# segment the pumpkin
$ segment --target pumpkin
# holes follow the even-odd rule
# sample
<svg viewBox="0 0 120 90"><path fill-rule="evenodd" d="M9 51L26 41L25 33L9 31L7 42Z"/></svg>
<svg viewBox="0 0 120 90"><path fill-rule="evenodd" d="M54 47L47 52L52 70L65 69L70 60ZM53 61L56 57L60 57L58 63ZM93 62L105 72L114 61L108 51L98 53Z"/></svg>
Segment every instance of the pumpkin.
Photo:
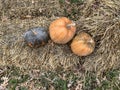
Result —
<svg viewBox="0 0 120 90"><path fill-rule="evenodd" d="M44 44L47 43L49 39L48 33L46 29L42 27L35 27L30 29L29 29L25 32L23 36L26 43L31 47L38 47L42 45L46 45Z"/></svg>
<svg viewBox="0 0 120 90"><path fill-rule="evenodd" d="M74 36L76 31L76 27L74 22L73 22L69 19L65 17L60 17L62 18L59 18L55 20L50 24L49 31L50 37L53 41L54 42L60 44L65 44L71 40Z"/></svg>
<svg viewBox="0 0 120 90"><path fill-rule="evenodd" d="M84 32L82 32L76 36L75 37L72 42L71 45L71 49L73 53L79 56L86 56L90 54L94 51L95 46L95 42L92 37L88 34Z"/></svg>

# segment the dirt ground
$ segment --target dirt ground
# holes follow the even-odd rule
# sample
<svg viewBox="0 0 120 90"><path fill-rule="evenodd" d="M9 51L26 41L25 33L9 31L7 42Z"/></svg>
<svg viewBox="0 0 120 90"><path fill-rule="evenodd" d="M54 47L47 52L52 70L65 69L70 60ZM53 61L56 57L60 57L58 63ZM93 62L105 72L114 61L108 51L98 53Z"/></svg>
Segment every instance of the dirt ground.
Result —
<svg viewBox="0 0 120 90"><path fill-rule="evenodd" d="M1 0L0 3L0 65L1 69L8 67L14 66L18 68L24 73L28 73L33 71L34 70L39 70L39 72L54 71L71 71L77 68L84 71L83 75L85 72L90 71L94 72L97 76L103 75L106 71L110 71L112 69L119 69L120 67L120 1L118 0L87 0L83 2L76 3L64 2L64 3L58 0L19 0L21 1L15 0ZM59 45L54 43L50 40L49 41L46 45L36 49L37 48L32 48L28 47L24 41L22 36L26 30L27 31L30 28L38 26L47 28L48 29L50 23L57 18L64 16L65 16L75 21L77 25L77 31L76 35L80 33L82 31L89 33L95 40L96 44L95 51L90 55L85 57L81 57L74 55L71 51L70 46L69 48L71 41L67 44L63 45Z"/></svg>

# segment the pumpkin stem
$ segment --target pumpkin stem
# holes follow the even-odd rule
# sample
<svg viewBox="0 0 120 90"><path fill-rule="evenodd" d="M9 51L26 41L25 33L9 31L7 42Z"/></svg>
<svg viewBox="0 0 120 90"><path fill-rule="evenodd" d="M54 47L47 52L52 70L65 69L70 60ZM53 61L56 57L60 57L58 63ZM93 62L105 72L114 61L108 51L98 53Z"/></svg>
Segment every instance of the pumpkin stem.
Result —
<svg viewBox="0 0 120 90"><path fill-rule="evenodd" d="M38 34L36 32L32 30L33 34L36 35Z"/></svg>
<svg viewBox="0 0 120 90"><path fill-rule="evenodd" d="M68 29L72 27L70 26L74 26L77 25L73 22L69 24L67 24L67 27Z"/></svg>

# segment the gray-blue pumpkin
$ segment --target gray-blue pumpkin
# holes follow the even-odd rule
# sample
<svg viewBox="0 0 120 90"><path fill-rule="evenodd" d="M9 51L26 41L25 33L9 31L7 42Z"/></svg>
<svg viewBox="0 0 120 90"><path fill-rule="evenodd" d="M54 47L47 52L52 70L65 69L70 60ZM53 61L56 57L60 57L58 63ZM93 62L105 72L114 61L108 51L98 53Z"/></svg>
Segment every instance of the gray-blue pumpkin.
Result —
<svg viewBox="0 0 120 90"><path fill-rule="evenodd" d="M25 32L23 36L25 40L26 43L31 47L38 47L42 45L44 45L48 42L49 38L49 37L48 33L46 29L42 27L36 27L32 28Z"/></svg>

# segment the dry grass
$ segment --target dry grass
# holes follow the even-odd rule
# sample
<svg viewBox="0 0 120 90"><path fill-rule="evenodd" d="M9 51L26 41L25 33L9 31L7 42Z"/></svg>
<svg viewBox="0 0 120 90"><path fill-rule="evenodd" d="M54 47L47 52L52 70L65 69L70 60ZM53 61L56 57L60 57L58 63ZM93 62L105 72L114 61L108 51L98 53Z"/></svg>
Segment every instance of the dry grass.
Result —
<svg viewBox="0 0 120 90"><path fill-rule="evenodd" d="M118 0L86 0L83 5L75 4L69 5L71 4L60 4L58 0L33 0L33 3L29 0L16 1L12 0L11 1L7 0L4 1L0 1L0 15L1 19L0 24L0 64L1 68L8 66L12 66L19 67L20 70L22 70L22 73L27 74L37 69L40 73L48 71L67 71L72 70L77 67L81 70L80 68L83 68L87 73L87 71L91 71L95 72L95 75L103 75L103 73L112 69L116 69L120 68L120 63L119 58L120 60L120 9L119 4L120 6L120 1ZM70 49L69 44L71 43L69 43L65 45L60 45L54 44L50 39L49 43L42 47L35 49L28 47L23 40L22 36L25 31L31 27L40 26L47 28L48 28L50 23L55 19L61 16L67 16L74 20L77 24L77 34L83 31L87 32L92 35L96 42L96 47L94 52L90 55L86 57L80 57L73 54ZM64 9L66 9L65 13ZM77 7L74 6L77 5ZM82 73L85 74L85 72ZM67 7L68 9L65 8ZM79 67L77 66L80 65ZM82 77L85 75L81 76Z"/></svg>
<svg viewBox="0 0 120 90"><path fill-rule="evenodd" d="M51 0L53 1L49 0L24 0L20 1L14 0L6 0L4 1L2 0L0 4L1 4L0 10L1 8L0 14L1 12L2 16L6 16L10 18L10 19L21 18L21 19L25 18L26 15L31 15L33 17L44 16L49 17L53 15L63 15L63 11L64 10L60 9L59 1L57 0Z"/></svg>
<svg viewBox="0 0 120 90"><path fill-rule="evenodd" d="M119 8L120 2L116 0L113 1L109 0L108 1L102 0L97 0L95 3L95 0L91 0L91 2L88 2L84 10L83 11L83 16L82 20L80 18L80 21L82 21L82 25L81 25L79 29L88 32L95 38L96 42L96 49L94 53L90 57L86 57L85 60L84 67L88 70L94 70L98 75L112 68L119 68L120 64L119 60L120 56L120 22L120 6ZM97 5L97 6L94 5L98 4Z"/></svg>

